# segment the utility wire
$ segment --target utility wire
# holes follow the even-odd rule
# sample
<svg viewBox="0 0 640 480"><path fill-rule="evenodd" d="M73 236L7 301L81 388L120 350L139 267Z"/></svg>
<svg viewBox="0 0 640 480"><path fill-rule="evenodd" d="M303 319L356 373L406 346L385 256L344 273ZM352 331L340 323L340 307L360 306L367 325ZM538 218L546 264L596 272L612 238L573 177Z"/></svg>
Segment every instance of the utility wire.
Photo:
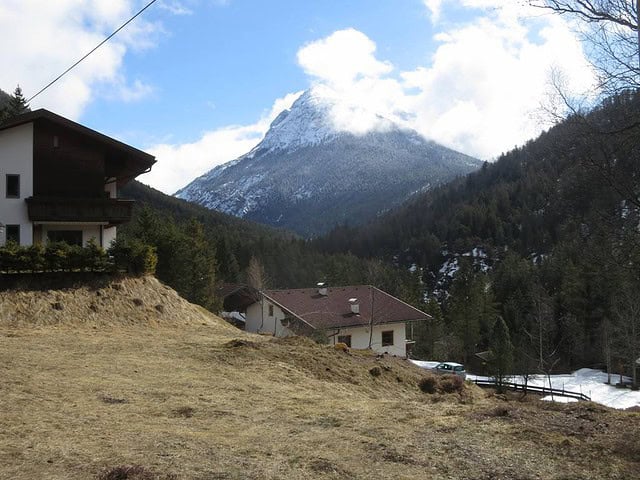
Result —
<svg viewBox="0 0 640 480"><path fill-rule="evenodd" d="M59 80L65 75L98 49L141 14L158 0L152 0L133 16L113 32L101 42L57 77L26 101L28 103L34 99Z"/></svg>

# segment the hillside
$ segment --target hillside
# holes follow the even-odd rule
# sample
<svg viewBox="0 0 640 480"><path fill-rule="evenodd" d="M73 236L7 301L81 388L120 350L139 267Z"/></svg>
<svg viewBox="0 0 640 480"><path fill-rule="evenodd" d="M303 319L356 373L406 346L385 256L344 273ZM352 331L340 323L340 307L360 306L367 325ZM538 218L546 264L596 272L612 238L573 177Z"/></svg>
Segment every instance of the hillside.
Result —
<svg viewBox="0 0 640 480"><path fill-rule="evenodd" d="M202 301L204 297L211 297L211 289L203 282L199 282L204 295L194 292L193 283L187 280L194 268L207 264L214 270L209 277L212 283L246 281L252 258L263 268L263 281L268 288L300 288L313 286L320 281L327 281L334 285L363 284L373 284L400 296L408 281L406 273L376 261L364 260L347 253L327 254L320 253L292 233L241 219L172 197L133 180L119 192L122 197L136 200L132 222L118 229L120 237L140 239L156 247L159 258L157 272L158 278L170 285L191 301L204 305L212 302Z"/></svg>
<svg viewBox="0 0 640 480"><path fill-rule="evenodd" d="M363 134L355 134L336 127L332 112L340 106L310 90L305 93L273 121L263 140L250 152L232 161L216 167L177 192L175 196L233 215L273 226L286 228L306 237L318 236L337 225L359 225L400 204L416 193L427 190L480 167L480 161L425 139L416 132L380 117L380 127Z"/></svg>
<svg viewBox="0 0 640 480"><path fill-rule="evenodd" d="M185 301L153 279L105 281L81 289L3 291L0 300L0 373L3 379L0 400L0 477L21 480L37 478L58 479L314 479L361 478L504 479L633 478L640 465L640 451L634 439L640 425L639 414L614 411L592 404L557 405L490 395L470 385L461 394L422 394L415 385L423 373L408 362L392 358L377 359L363 353L345 353L298 338L280 340L243 333ZM162 302L164 315L154 307ZM100 306L96 313L90 306L93 302ZM378 366L378 377L369 371ZM62 310L51 307L60 301Z"/></svg>
<svg viewBox="0 0 640 480"><path fill-rule="evenodd" d="M640 244L637 227L640 217L640 147L636 139L640 137L640 96L632 91L609 99L590 112L572 116L530 142L501 156L498 160L463 178L424 194L362 228L339 228L314 243L322 253L350 252L365 258L380 257L416 273L426 298L437 299L445 315L438 334L445 358L472 358L476 352L489 348L496 319L502 316L510 332L517 372L539 370L542 359L530 332L542 332L548 358L567 369L606 364L633 376L633 364L640 355L640 329L636 315L630 313L638 304Z"/></svg>
<svg viewBox="0 0 640 480"><path fill-rule="evenodd" d="M569 118L525 145L504 154L493 163L487 163L479 170L433 190L416 196L400 208L383 216L366 226L353 229L337 229L317 244L327 251L348 250L363 256L390 256L406 251L423 267L439 267L441 250L462 253L478 246L494 249L513 249L523 256L550 253L559 242L576 233L576 224L580 222L594 224L602 220L602 216L620 214L620 203L625 201L635 208L640 183L637 164L638 148L634 142L640 125L636 120L640 111L640 95L631 93L609 99L590 113Z"/></svg>

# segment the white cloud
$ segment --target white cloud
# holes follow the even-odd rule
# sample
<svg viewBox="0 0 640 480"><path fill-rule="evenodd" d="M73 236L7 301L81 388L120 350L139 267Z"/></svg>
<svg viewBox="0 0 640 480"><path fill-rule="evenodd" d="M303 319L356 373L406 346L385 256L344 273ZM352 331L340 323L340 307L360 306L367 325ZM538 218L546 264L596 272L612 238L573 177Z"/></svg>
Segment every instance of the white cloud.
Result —
<svg viewBox="0 0 640 480"><path fill-rule="evenodd" d="M392 64L376 57L376 43L363 33L353 29L337 31L327 37L304 45L298 50L298 63L310 78L315 94L330 99L334 105L332 112L336 127L358 134L387 127L390 119L415 129L426 137L463 152L485 159L490 159L538 134L545 125L539 121L539 109L549 95L548 87L550 71L561 67L573 90L590 88L593 76L579 43L565 23L558 17L530 18L530 11L511 3L498 0L461 0L466 7L489 9L465 24L458 24L436 33L430 62L411 71L398 71ZM270 111L253 125L229 127L206 133L196 142L184 145L163 144L149 149L158 157L158 164L141 180L171 194L209 169L246 153L260 141L276 114L291 105L299 93L277 100ZM449 0L427 2L425 4L444 18Z"/></svg>
<svg viewBox="0 0 640 480"><path fill-rule="evenodd" d="M122 80L116 84L117 88L113 90L114 97L128 103L138 101L151 95L155 92L155 88L151 85L144 82L138 79L134 80L132 84L126 84L124 77Z"/></svg>
<svg viewBox="0 0 640 480"><path fill-rule="evenodd" d="M132 0L57 0L53 2L45 2L38 0L4 0L0 5L0 30L10 42L0 42L0 62L9 68L0 69L0 88L11 92L19 83L27 99L89 51L132 15L139 4ZM128 50L149 48L154 46L157 35L161 32L161 27L140 17L32 102L32 108L44 107L66 116L77 119L95 94L94 90L99 85L102 91L113 90L111 96L130 101L138 99L151 92L151 87L136 81L129 85L122 72L123 59Z"/></svg>
<svg viewBox="0 0 640 480"><path fill-rule="evenodd" d="M425 5L431 14L431 18L434 23L438 21L440 17L443 0L423 0Z"/></svg>
<svg viewBox="0 0 640 480"><path fill-rule="evenodd" d="M179 1L173 0L165 0L158 3L160 9L169 11L172 15L193 15L193 10L183 3Z"/></svg>
<svg viewBox="0 0 640 480"><path fill-rule="evenodd" d="M307 44L299 50L297 56L298 62L307 74L331 85L336 88L349 87L353 82L364 78L377 77L391 71L392 67L389 63L380 61L375 58L376 44L362 33L354 29L347 29L335 32L326 38Z"/></svg>
<svg viewBox="0 0 640 480"><path fill-rule="evenodd" d="M257 122L251 125L239 126L229 126L205 133L197 141L186 144L174 144L166 143L153 146L145 150L156 156L157 162L150 172L137 178L142 182L157 188L166 193L173 193L197 177L205 173L215 166L234 159L248 152L262 139L270 124L281 111L289 108L302 92L296 92L285 96L276 100L269 111L264 114Z"/></svg>
<svg viewBox="0 0 640 480"><path fill-rule="evenodd" d="M578 41L564 22L556 17L532 18L530 10L515 3L496 0L462 0L465 7L488 8L485 15L477 16L471 21L437 33L434 37L436 45L429 64L410 71L397 71L392 65L375 57L376 44L363 34L352 29L336 32L325 39L303 46L298 55L299 64L313 79L313 87L317 93L338 102L332 113L337 127L357 134L386 125L380 115L415 129L427 137L453 148L484 159L489 159L535 136L547 125L540 122L539 109L549 95L548 87L550 71L561 67L572 91L589 89L593 83L593 75ZM424 1L433 13L446 16L446 1Z"/></svg>

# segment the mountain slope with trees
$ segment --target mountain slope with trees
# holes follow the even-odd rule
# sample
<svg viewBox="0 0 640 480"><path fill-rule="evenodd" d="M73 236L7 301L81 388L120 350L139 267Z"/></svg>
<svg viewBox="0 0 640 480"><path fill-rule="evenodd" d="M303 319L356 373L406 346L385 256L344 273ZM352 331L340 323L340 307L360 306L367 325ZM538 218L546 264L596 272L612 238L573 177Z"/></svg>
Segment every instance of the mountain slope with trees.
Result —
<svg viewBox="0 0 640 480"><path fill-rule="evenodd" d="M540 371L607 362L632 374L633 360L640 357L640 325L632 313L639 305L628 292L640 290L640 235L638 231L640 208L640 95L630 90L608 99L587 115L574 115L534 140L462 179L420 196L408 204L368 226L358 229L341 228L314 243L322 252L350 252L365 258L385 258L420 272L425 295L437 297L446 315L439 339L421 352L424 356L451 356L468 360L477 352L490 348L493 326L499 316L506 322L515 351L514 360L518 371Z"/></svg>
<svg viewBox="0 0 640 480"><path fill-rule="evenodd" d="M120 196L137 200L132 221L118 230L123 239L141 240L156 247L158 258L156 273L158 278L170 285L190 301L215 309L216 305L215 287L223 282L247 282L258 288L298 288L314 286L318 281L326 281L333 285L372 284L410 301L417 301L414 277L409 273L377 260L363 260L351 254L325 254L314 249L294 234L233 217L162 193L133 180L121 190Z"/></svg>

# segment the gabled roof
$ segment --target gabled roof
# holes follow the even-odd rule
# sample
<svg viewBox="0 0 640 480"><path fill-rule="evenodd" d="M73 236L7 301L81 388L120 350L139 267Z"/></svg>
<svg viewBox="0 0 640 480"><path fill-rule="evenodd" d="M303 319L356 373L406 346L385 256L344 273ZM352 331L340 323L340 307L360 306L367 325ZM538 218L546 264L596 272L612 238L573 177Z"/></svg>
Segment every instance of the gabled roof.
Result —
<svg viewBox="0 0 640 480"><path fill-rule="evenodd" d="M223 307L225 311L232 311L245 312L247 307L257 301L260 297L258 290L245 284L224 284L216 290L216 297L223 299Z"/></svg>
<svg viewBox="0 0 640 480"><path fill-rule="evenodd" d="M156 161L155 157L143 151L114 139L45 109L39 109L10 118L0 124L0 131L5 130L29 123L39 124L44 123L52 124L74 132L90 139L99 144L108 151L117 153L113 156L119 159L112 158L112 163L118 163L118 175L125 181L149 170Z"/></svg>
<svg viewBox="0 0 640 480"><path fill-rule="evenodd" d="M286 312L299 319L316 329L321 329L360 326L365 326L371 323L373 312L373 324L382 324L431 319L429 315L411 306L397 298L375 287L366 285L327 288L327 295L321 295L317 289L270 290L263 292L264 297L280 307ZM352 313L349 299L357 298L359 309L359 314Z"/></svg>

